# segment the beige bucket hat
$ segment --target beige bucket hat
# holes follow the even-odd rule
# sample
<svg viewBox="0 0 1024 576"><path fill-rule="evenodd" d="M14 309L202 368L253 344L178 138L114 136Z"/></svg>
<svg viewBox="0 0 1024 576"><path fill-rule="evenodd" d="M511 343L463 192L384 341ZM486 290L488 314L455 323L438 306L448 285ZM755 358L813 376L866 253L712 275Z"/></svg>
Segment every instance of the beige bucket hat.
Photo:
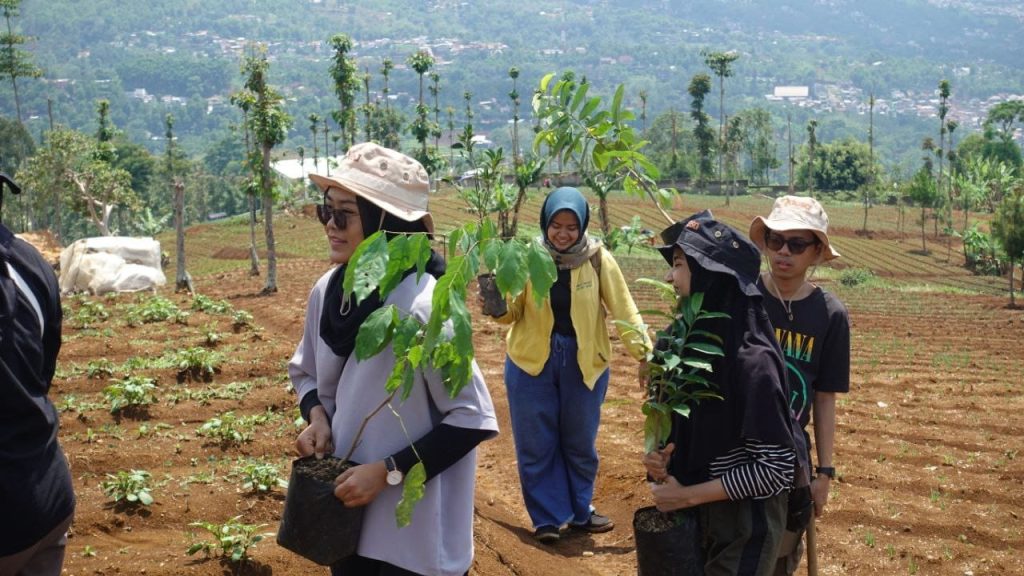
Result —
<svg viewBox="0 0 1024 576"><path fill-rule="evenodd" d="M332 176L309 173L310 180L324 193L332 187L348 190L403 220L410 222L422 220L429 233L434 233L433 221L428 209L429 182L427 172L419 162L406 155L371 142L355 144L349 149Z"/></svg>
<svg viewBox="0 0 1024 576"><path fill-rule="evenodd" d="M787 195L776 199L771 212L767 218L755 217L750 226L749 237L763 253L765 249L765 236L768 229L779 232L798 230L809 230L823 243L820 262L824 262L837 258L841 255L831 246L828 234L829 221L826 212L818 201L812 198Z"/></svg>

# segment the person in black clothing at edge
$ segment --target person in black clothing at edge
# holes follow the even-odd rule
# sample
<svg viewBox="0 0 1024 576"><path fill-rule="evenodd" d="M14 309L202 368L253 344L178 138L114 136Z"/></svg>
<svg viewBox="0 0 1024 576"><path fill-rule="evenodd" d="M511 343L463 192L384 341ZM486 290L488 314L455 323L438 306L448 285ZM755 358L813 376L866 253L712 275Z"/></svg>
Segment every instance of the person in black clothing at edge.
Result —
<svg viewBox="0 0 1024 576"><path fill-rule="evenodd" d="M53 270L34 247L16 236L0 222L0 410L0 507L4 521L0 523L0 576L55 576L61 574L66 546L66 534L73 517L75 500L69 467L57 439L59 414L47 396L55 370L57 356L61 345L62 312L57 281ZM0 175L0 195L4 184L17 194L17 186L5 175Z"/></svg>
<svg viewBox="0 0 1024 576"><path fill-rule="evenodd" d="M708 356L713 369L707 375L720 399L706 399L692 405L688 418L673 412L670 439L663 449L646 454L644 460L657 510L664 512L693 508L697 519L704 575L766 576L773 571L785 528L788 497L798 464L797 425L789 409L783 359L756 286L760 256L754 245L732 228L716 220L706 210L668 228L660 234L666 245L658 248L672 267L666 277L680 297L703 292L703 310L727 313L729 318L704 319L696 328L719 337L724 356ZM661 338L656 345L661 350L667 343Z"/></svg>

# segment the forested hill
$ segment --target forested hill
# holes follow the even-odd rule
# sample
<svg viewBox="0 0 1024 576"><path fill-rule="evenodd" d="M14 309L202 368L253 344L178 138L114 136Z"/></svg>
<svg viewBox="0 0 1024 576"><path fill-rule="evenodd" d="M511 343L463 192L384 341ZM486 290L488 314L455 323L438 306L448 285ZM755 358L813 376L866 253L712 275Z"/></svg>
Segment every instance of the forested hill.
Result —
<svg viewBox="0 0 1024 576"><path fill-rule="evenodd" d="M942 77L953 81L954 101L1024 92L1024 6L1017 0L618 0L432 0L377 0L370 2L331 0L145 0L23 0L14 28L36 39L25 46L45 73L42 80L21 79L22 107L33 135L44 129L48 98L59 121L82 130L94 129L96 99L110 99L112 120L136 141L162 134L162 119L171 110L187 147L199 153L212 134L222 133L238 116L225 99L240 82L239 61L247 43L269 44L272 78L289 98L289 112L298 119L313 113L324 115L337 106L327 72L330 56L327 38L341 31L352 36L359 65L374 75L370 90L379 90L381 61L388 56L398 65L391 79L391 95L414 95L416 75L402 67L408 54L428 46L438 60L441 85L440 105L461 108L464 91L471 91L476 101L508 102L508 68L519 67L525 94L543 73L571 69L586 76L599 91L624 82L632 94L647 89L649 114L687 107L686 82L694 73L704 70L700 49L740 51L726 102L746 107L760 104L776 85L836 84L878 94L933 90ZM10 84L0 82L0 113L13 117L14 107ZM479 111L481 123L507 121L508 113L497 106ZM307 137L308 130L298 121L290 136L293 145Z"/></svg>

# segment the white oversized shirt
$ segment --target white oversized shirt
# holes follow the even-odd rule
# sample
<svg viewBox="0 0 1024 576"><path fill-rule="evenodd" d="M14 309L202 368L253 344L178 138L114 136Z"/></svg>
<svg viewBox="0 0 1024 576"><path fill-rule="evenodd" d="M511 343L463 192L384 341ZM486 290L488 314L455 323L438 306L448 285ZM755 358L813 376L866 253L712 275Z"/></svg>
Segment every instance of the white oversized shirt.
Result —
<svg viewBox="0 0 1024 576"><path fill-rule="evenodd" d="M394 510L401 497L402 486L387 486L367 508L358 549L358 555L380 560L428 576L461 576L469 570L473 556L473 538L472 534L476 457L476 449L426 483L424 498L416 505L410 526L398 529ZM377 355L364 361L336 356L319 335L322 306L341 303L324 303L324 297L333 268L319 279L310 293L303 336L289 364L289 375L300 399L314 388L330 419L335 455L341 458L347 453L363 420L387 397L384 384L394 365L394 353L390 345ZM400 451L441 423L463 428L497 431L498 427L492 401L478 366L473 362L473 378L454 399L449 396L439 376L431 371L417 371L412 393L404 403L396 396L391 405L401 415L408 437L394 414L387 407L369 420L351 460L360 463L373 463ZM424 323L429 319L435 278L426 274L419 278L411 273L388 296L383 305L394 304L402 315L412 315Z"/></svg>

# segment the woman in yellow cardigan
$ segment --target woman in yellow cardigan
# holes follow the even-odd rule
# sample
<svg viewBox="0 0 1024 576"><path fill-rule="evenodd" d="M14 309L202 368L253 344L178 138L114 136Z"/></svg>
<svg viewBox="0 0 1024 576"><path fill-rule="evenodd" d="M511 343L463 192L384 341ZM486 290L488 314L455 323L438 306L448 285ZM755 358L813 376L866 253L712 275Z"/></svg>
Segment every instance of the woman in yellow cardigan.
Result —
<svg viewBox="0 0 1024 576"><path fill-rule="evenodd" d="M549 193L541 210L541 239L558 267L558 278L541 307L534 304L531 285L509 304L507 313L496 320L512 325L507 338L505 379L518 466L525 503L538 541L551 544L559 539L561 529L570 528L602 533L615 527L611 519L597 513L591 503L599 463L595 442L600 420L600 411L608 386L611 349L606 320L606 310L612 317L641 327L642 320L620 270L611 253L586 234L590 207L576 188L562 187ZM651 344L645 332L619 332L629 354L642 362Z"/></svg>

